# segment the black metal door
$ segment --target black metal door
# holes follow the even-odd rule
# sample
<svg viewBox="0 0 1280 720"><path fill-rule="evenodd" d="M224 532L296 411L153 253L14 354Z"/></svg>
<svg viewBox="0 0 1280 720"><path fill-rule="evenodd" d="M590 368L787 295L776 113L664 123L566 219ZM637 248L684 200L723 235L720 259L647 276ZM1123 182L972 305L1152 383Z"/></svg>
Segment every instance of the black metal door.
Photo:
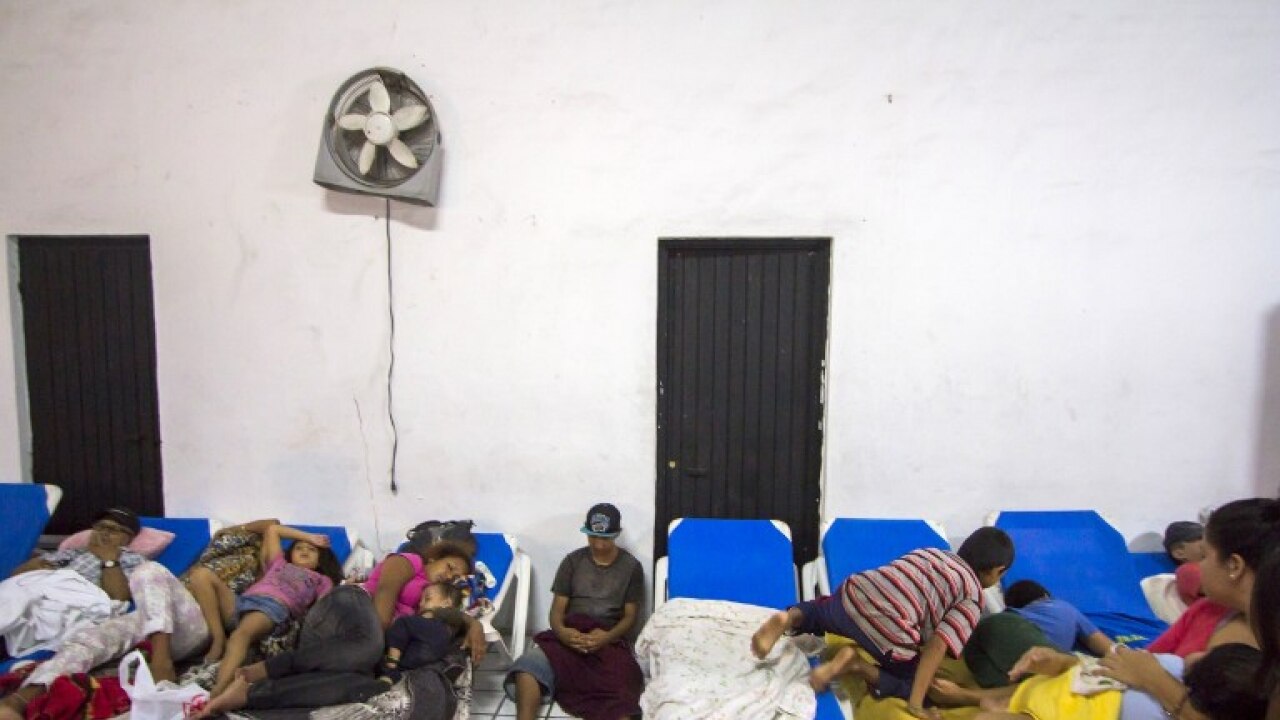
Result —
<svg viewBox="0 0 1280 720"><path fill-rule="evenodd" d="M148 238L144 236L114 237L40 237L19 237L19 286L23 310L26 368L32 438L33 481L60 486L65 492L47 532L61 534L85 528L99 508L120 503L146 515L164 515L157 399L153 303Z"/></svg>
<svg viewBox="0 0 1280 720"><path fill-rule="evenodd" d="M829 294L830 240L826 238L669 239L659 241L657 464L655 558L666 554L667 524L676 517L759 518L785 520L791 528L797 563L816 557L819 530L824 371Z"/></svg>

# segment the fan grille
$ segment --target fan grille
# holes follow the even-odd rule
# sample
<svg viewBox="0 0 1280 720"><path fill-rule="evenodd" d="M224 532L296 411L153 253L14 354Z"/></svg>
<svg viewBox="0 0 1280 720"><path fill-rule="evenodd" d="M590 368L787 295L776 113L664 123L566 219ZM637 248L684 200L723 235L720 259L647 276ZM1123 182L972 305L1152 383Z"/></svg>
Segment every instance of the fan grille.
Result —
<svg viewBox="0 0 1280 720"><path fill-rule="evenodd" d="M440 138L434 110L425 94L404 74L383 67L357 75L347 81L335 95L326 120L326 144L342 171L355 182L371 187L392 188L402 183L418 171L399 164L384 151L377 152L373 165L366 175L358 170L358 158L365 141L364 133L342 129L336 121L345 114L368 114L371 109L367 92L370 85L376 81L382 81L391 99L392 112L406 105L418 104L427 107L427 117L420 125L399 133L399 139L409 147L421 166L425 164L438 145Z"/></svg>

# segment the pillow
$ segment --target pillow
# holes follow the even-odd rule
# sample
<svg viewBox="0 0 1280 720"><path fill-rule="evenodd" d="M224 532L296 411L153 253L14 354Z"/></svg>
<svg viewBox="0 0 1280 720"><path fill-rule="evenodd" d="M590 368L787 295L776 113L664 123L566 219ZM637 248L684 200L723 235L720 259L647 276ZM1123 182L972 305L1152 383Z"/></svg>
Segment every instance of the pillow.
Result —
<svg viewBox="0 0 1280 720"><path fill-rule="evenodd" d="M170 545L175 537L173 533L144 526L136 537L126 546L128 550L138 553L149 559L154 559ZM65 538L58 546L58 550L83 549L88 547L91 530L86 529Z"/></svg>
<svg viewBox="0 0 1280 720"><path fill-rule="evenodd" d="M1179 616L1188 608L1179 595L1176 577L1174 573L1163 573L1145 578L1141 581L1142 591L1156 617L1168 623L1176 622Z"/></svg>

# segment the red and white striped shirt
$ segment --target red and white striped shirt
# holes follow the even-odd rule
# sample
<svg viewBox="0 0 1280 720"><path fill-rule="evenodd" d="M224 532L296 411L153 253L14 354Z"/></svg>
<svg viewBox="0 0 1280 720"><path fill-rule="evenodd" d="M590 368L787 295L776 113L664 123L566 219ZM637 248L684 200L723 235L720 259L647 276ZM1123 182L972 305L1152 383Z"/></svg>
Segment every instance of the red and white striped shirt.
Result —
<svg viewBox="0 0 1280 720"><path fill-rule="evenodd" d="M882 567L849 576L840 589L844 609L879 651L899 661L909 661L917 655L922 645L935 634L940 635L952 656L958 657L980 618L982 595L981 585L974 571L956 554L936 549L918 549Z"/></svg>

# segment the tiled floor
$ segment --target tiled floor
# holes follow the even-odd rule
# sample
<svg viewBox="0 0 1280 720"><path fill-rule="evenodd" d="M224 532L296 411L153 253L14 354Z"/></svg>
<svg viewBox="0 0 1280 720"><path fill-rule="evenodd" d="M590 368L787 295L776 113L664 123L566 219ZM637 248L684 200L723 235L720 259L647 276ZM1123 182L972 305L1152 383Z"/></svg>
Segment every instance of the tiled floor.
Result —
<svg viewBox="0 0 1280 720"><path fill-rule="evenodd" d="M479 665L474 677L471 719L476 720L491 720L497 718L513 718L517 715L515 703L507 698L502 688L502 682L511 659L495 644L490 646L490 651ZM570 717L561 710L558 705L553 704L543 708L538 718L566 718Z"/></svg>

